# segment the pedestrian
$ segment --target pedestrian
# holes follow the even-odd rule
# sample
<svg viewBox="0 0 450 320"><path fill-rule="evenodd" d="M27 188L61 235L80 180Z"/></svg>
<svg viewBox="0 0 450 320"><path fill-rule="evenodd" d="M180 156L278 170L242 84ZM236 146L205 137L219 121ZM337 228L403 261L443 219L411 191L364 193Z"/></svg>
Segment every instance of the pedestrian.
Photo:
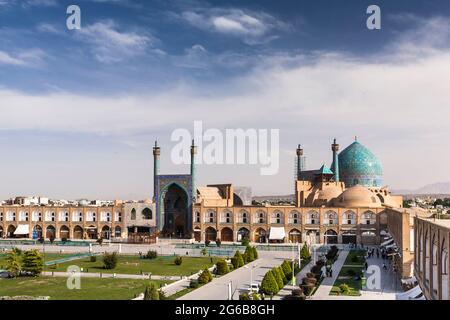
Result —
<svg viewBox="0 0 450 320"><path fill-rule="evenodd" d="M365 269L366 271L368 268L368 264L366 261L364 265Z"/></svg>
<svg viewBox="0 0 450 320"><path fill-rule="evenodd" d="M383 263L382 268L385 270L387 270L387 267L385 263Z"/></svg>
<svg viewBox="0 0 450 320"><path fill-rule="evenodd" d="M377 258L379 258L379 251L377 250L376 254L377 252Z"/></svg>
<svg viewBox="0 0 450 320"><path fill-rule="evenodd" d="M331 267L329 271L330 277L332 277L332 271Z"/></svg>

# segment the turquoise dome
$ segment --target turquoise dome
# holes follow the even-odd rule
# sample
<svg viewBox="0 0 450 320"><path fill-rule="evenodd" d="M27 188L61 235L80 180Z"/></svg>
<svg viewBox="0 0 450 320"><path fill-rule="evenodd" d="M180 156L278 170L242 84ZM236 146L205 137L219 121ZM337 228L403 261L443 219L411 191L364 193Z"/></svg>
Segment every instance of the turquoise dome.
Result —
<svg viewBox="0 0 450 320"><path fill-rule="evenodd" d="M382 179L382 165L376 156L367 148L357 141L356 141L338 154L340 180L345 182L347 188L359 184L368 187L381 187L383 182Z"/></svg>

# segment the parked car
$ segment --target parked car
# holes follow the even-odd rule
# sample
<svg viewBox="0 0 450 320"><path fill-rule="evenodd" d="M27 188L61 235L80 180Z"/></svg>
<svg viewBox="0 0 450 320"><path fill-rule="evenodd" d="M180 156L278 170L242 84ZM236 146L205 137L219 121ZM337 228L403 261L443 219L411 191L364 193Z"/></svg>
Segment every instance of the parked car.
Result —
<svg viewBox="0 0 450 320"><path fill-rule="evenodd" d="M253 283L248 286L247 291L250 293L255 292L253 293L258 293L260 292L260 288L259 284L255 283Z"/></svg>
<svg viewBox="0 0 450 320"><path fill-rule="evenodd" d="M0 270L0 278L10 278L11 276L9 271L5 270Z"/></svg>

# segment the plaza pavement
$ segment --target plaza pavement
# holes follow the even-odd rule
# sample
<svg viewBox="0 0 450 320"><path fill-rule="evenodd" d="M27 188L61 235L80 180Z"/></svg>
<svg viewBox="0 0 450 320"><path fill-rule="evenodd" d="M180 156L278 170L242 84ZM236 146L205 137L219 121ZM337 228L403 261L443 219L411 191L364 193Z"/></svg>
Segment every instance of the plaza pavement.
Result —
<svg viewBox="0 0 450 320"><path fill-rule="evenodd" d="M246 265L246 267L242 267L227 274L215 279L211 282L181 297L177 300L228 300L228 284L232 282L232 300L238 300L240 292L245 290L250 283L252 276L252 282L260 284L266 272L275 266L281 265L284 260L292 258L292 253L288 252L259 252L260 258Z"/></svg>
<svg viewBox="0 0 450 320"><path fill-rule="evenodd" d="M348 251L341 251L337 260L333 266L333 277L326 277L315 293L311 298L313 300L396 300L396 293L402 292L401 286L400 282L392 268L386 261L389 270L383 270L382 266L384 261L380 258L374 257L367 259L368 265L371 266L375 265L379 267L381 272L380 275L380 288L376 289L363 289L360 296L333 296L329 294L338 276L341 269L344 265L345 260L348 255ZM365 270L365 277L370 276Z"/></svg>

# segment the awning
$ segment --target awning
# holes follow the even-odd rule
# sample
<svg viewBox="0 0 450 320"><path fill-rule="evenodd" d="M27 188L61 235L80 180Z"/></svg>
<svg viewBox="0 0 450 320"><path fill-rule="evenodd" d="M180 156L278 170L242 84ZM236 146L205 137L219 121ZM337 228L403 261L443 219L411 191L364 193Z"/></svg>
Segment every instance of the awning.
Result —
<svg viewBox="0 0 450 320"><path fill-rule="evenodd" d="M393 248L394 250L398 247L397 246L396 244L390 244L392 245L388 245L384 248L388 249Z"/></svg>
<svg viewBox="0 0 450 320"><path fill-rule="evenodd" d="M283 240L285 237L286 236L284 227L271 227L270 230L269 236L269 240Z"/></svg>
<svg viewBox="0 0 450 320"><path fill-rule="evenodd" d="M396 295L396 299L399 300L409 300L417 298L418 296L422 294L422 291L419 285L418 285L413 288L407 291Z"/></svg>
<svg viewBox="0 0 450 320"><path fill-rule="evenodd" d="M392 239L390 239L380 244L380 246L386 246L395 240Z"/></svg>
<svg viewBox="0 0 450 320"><path fill-rule="evenodd" d="M29 225L19 225L15 231L14 230L14 235L26 235L30 233L29 230Z"/></svg>
<svg viewBox="0 0 450 320"><path fill-rule="evenodd" d="M417 281L416 277L414 275L413 277L406 279L401 279L402 284L407 284L412 285L416 283Z"/></svg>

